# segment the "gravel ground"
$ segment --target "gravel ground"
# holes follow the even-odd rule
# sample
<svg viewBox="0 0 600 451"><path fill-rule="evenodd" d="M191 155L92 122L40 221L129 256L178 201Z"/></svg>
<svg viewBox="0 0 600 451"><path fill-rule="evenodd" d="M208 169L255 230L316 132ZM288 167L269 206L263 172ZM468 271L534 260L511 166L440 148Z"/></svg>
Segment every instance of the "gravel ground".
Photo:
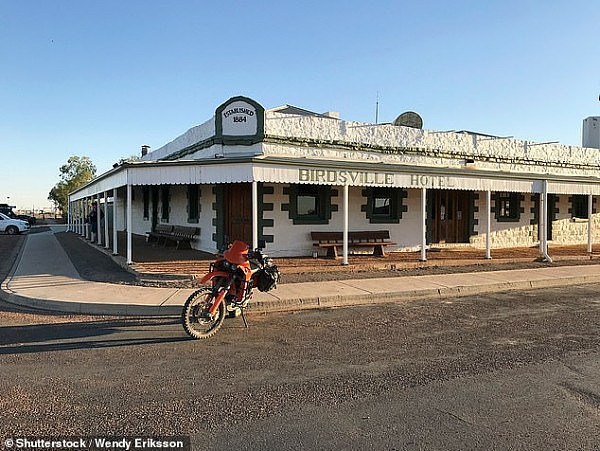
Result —
<svg viewBox="0 0 600 451"><path fill-rule="evenodd" d="M78 320L57 324L44 323L3 326L0 341L0 362L2 370L0 408L4 433L60 434L190 434L198 449L226 449L232 443L257 443L255 425L280 424L284 431L299 427L324 433L322 425L311 425L311 417L334 418L338 412L369 408L369 431L384 434L398 427L387 418L377 418L377 406L385 400L403 404L415 389L459 379L469 386L474 378L487 378L491 371L502 381L503 372L570 359L584 361L586 353L598 351L600 318L599 286L570 288L568 295L553 289L455 299L446 302L422 301L382 306L324 310L281 315L252 316L250 329L245 330L240 320L228 320L218 335L205 342L187 340L177 320ZM595 427L597 386L583 390L577 399L587 396L579 408L588 415L585 425ZM486 434L502 443L513 435L505 432L507 417L499 416ZM525 443L555 444L545 431L528 428ZM283 434L284 449L302 449ZM560 433L574 440L581 440L581 430ZM531 376L520 374L521 386L532 386ZM462 401L466 406L474 402L478 409L486 407L472 398ZM535 412L528 412L525 423L536 417ZM350 432L346 448L354 440ZM519 400L506 398L505 405ZM559 408L554 414L564 419ZM570 383L583 382L580 376ZM269 440L267 431L261 440ZM261 449L283 449L274 446Z"/></svg>
<svg viewBox="0 0 600 451"><path fill-rule="evenodd" d="M245 330L240 319L227 320L220 333L208 341L189 341L177 319L136 319L47 314L30 311L22 313L0 302L0 435L29 434L181 434L190 435L196 449L598 449L600 393L596 375L600 369L597 356L600 345L600 284L562 289L502 293L445 300L427 300L377 306L249 316L250 328ZM24 237L0 237L0 276L5 275L17 256Z"/></svg>
<svg viewBox="0 0 600 451"><path fill-rule="evenodd" d="M307 266L301 272L295 267L293 272L286 272L285 263L279 267L282 272L281 284L289 283L329 281L354 279L398 277L421 275L490 271L514 269L526 269L578 264L579 265L598 264L598 260L579 260L575 261L560 261L549 264L537 261L513 263L504 263L466 264L458 266L441 265L422 268L375 269L371 268L364 270L342 270L338 267L322 266L317 262ZM139 278L116 263L107 255L93 246L89 245L73 233L56 233L56 237L68 254L77 270L84 279L103 282L133 284L149 286L172 286L185 288L197 286L195 282L186 276L179 277L154 275Z"/></svg>

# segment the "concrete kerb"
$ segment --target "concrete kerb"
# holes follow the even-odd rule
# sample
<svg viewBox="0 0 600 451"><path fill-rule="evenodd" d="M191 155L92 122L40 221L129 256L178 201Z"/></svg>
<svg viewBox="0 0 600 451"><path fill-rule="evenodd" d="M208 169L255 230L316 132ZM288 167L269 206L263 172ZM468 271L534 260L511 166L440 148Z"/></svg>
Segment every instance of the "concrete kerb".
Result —
<svg viewBox="0 0 600 451"><path fill-rule="evenodd" d="M600 275L596 276L577 276L566 278L559 278L513 282L492 283L483 285L432 288L420 290L400 291L394 291L382 293L367 293L358 295L338 296L311 296L300 298L279 299L274 297L269 300L256 300L250 304L247 314L291 311L352 306L383 304L426 299L436 299L440 300L496 292L503 292L584 284L600 282ZM32 299L17 295L6 290L6 280L2 283L3 298L10 303L40 310L78 314L129 316L178 316L181 312L181 306L159 306L100 304Z"/></svg>
<svg viewBox="0 0 600 451"><path fill-rule="evenodd" d="M433 288L421 290L401 291L372 294L342 296L332 296L322 297L316 296L299 299L286 299L281 302L265 301L255 301L249 310L253 312L283 312L287 311L338 307L356 305L363 305L386 304L413 300L434 299L438 300L498 292L504 292L578 285L589 283L600 283L600 275L596 276L578 276L566 278L558 278L539 280L512 282L493 283L482 285Z"/></svg>
<svg viewBox="0 0 600 451"><path fill-rule="evenodd" d="M349 306L384 304L414 300L431 299L444 299L495 292L501 292L575 285L600 282L600 275L596 276L579 276L561 279L553 279L529 281L494 283L483 285L431 288L429 289L343 296L310 296L302 298L263 300L257 300L251 303L247 314L291 311ZM181 306L157 306L106 304L42 300L23 297L15 294L6 289L5 282L2 283L3 299L13 304L40 310L78 314L129 316L175 316L181 314Z"/></svg>
<svg viewBox="0 0 600 451"><path fill-rule="evenodd" d="M495 292L502 292L585 284L600 282L600 274L563 277L546 276L532 280L504 281L497 281L489 275L489 283L480 280L473 285L444 286L443 281L435 279L429 284L439 286L410 290L370 291L366 288L353 286L349 283L343 283L349 287L360 290L360 294L335 295L323 295L293 296L286 298L284 293L278 296L277 291L270 293L260 293L250 304L248 314L327 308L356 305L373 305L423 299L444 299ZM0 295L6 301L13 304L44 311L64 312L75 314L133 316L175 316L181 313L181 305L148 305L93 303L46 300L23 297L11 291L8 285L15 272L23 254L20 252L7 276L1 285ZM478 273L484 278L486 273Z"/></svg>
<svg viewBox="0 0 600 451"><path fill-rule="evenodd" d="M129 304L122 304L90 303L70 301L62 301L39 299L21 296L12 292L7 286L10 279L10 275L2 282L0 290L0 298L4 301L11 304L41 311L71 314L78 314L116 316L137 316L152 317L177 316L181 314L181 306L153 306Z"/></svg>

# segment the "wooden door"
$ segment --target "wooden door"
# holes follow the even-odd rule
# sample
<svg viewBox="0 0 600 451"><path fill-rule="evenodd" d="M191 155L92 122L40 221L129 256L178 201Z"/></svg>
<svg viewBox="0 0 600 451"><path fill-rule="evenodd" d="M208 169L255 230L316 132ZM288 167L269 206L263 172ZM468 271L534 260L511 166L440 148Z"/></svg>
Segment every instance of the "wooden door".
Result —
<svg viewBox="0 0 600 451"><path fill-rule="evenodd" d="M465 191L449 190L435 190L428 192L432 194L430 198L431 205L429 209L431 216L431 234L433 243L464 243L469 241L468 227L469 223L470 208L469 203L469 193Z"/></svg>
<svg viewBox="0 0 600 451"><path fill-rule="evenodd" d="M225 187L225 202L224 217L226 241L231 242L236 240L240 240L252 246L252 203L251 184L247 183L241 183L239 184L230 184Z"/></svg>
<svg viewBox="0 0 600 451"><path fill-rule="evenodd" d="M151 230L154 231L158 222L158 214L159 194L159 190L158 186L153 185L151 188Z"/></svg>

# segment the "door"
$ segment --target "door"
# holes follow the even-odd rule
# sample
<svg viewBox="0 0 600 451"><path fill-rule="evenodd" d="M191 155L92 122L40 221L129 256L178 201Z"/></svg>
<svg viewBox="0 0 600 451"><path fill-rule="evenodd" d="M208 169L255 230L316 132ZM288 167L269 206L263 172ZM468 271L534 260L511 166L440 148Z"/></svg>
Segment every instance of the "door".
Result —
<svg viewBox="0 0 600 451"><path fill-rule="evenodd" d="M547 224L547 240L550 241L552 240L553 230L553 222L556 217L556 207L558 200L558 196L554 194L548 194L547 199L548 204L546 226Z"/></svg>
<svg viewBox="0 0 600 451"><path fill-rule="evenodd" d="M433 243L465 243L469 242L469 222L470 208L469 201L470 197L468 192L455 190L432 190L427 193L431 204L429 209L431 216L431 235Z"/></svg>
<svg viewBox="0 0 600 451"><path fill-rule="evenodd" d="M557 211L556 205L558 201L558 195L549 193L547 195L547 215L546 220L547 240L550 241L552 240L553 228L553 222L556 217ZM540 194L535 194L535 208L537 209L538 219L541 215ZM541 239L539 225L539 218L538 221L538 239Z"/></svg>
<svg viewBox="0 0 600 451"><path fill-rule="evenodd" d="M159 186L152 186L151 189L151 230L154 231L158 222L158 215L159 193Z"/></svg>
<svg viewBox="0 0 600 451"><path fill-rule="evenodd" d="M236 240L240 240L252 246L252 198L251 183L228 184L225 188L224 205L225 203L224 214L224 219L226 242L232 242Z"/></svg>

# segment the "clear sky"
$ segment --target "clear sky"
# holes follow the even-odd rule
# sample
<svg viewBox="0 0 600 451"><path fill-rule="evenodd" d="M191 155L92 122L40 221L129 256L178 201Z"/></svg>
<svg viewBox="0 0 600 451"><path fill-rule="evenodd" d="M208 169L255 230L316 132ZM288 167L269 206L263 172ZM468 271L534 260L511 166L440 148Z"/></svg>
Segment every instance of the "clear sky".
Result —
<svg viewBox="0 0 600 451"><path fill-rule="evenodd" d="M319 112L339 111L342 119L375 122L375 103L379 92L379 122L390 122L403 111L415 110L423 117L426 130L469 130L524 139L580 145L582 119L600 115L600 3L596 1L460 0L451 1L303 0L252 1L130 0L0 0L0 201L25 209L51 206L46 196L59 178L58 168L72 155L89 156L102 174L118 160L139 153L142 143L155 149L210 118L219 104L236 94L251 97L267 108L288 104Z"/></svg>

